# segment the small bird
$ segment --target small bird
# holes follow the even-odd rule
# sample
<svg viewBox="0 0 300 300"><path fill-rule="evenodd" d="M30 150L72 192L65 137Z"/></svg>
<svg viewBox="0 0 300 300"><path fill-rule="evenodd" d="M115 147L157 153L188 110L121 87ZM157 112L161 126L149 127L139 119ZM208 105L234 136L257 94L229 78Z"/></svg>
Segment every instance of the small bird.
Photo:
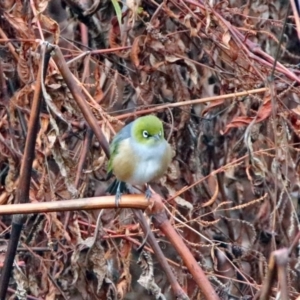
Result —
<svg viewBox="0 0 300 300"><path fill-rule="evenodd" d="M146 195L147 200L152 196L149 188L148 183L161 177L167 169L172 159L172 152L171 147L164 137L163 124L155 115L148 115L139 118L125 126L116 134L110 146L110 158L108 166L108 172L114 174L118 181L118 185L116 195L116 205L118 206L121 196L120 186L122 182L128 183L132 185L140 185L147 184Z"/></svg>

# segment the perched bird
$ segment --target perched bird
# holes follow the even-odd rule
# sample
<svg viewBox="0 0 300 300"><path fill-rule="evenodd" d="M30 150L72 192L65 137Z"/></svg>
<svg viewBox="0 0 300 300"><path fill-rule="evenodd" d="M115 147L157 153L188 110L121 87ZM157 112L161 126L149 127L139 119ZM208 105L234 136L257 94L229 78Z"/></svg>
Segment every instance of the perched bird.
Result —
<svg viewBox="0 0 300 300"><path fill-rule="evenodd" d="M151 194L148 183L163 176L171 161L172 155L171 147L164 137L163 124L155 115L148 115L139 118L125 126L116 134L110 146L110 158L108 166L108 172L114 174L118 181L118 185L116 195L116 203L118 206L121 196L120 186L122 182L128 183L132 185L140 185L147 184L146 198L150 198Z"/></svg>

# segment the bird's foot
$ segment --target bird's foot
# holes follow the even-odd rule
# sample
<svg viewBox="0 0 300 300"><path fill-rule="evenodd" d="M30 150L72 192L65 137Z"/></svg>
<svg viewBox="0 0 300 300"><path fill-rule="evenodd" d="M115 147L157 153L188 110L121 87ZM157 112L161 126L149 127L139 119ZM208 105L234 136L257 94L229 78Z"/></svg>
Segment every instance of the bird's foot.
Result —
<svg viewBox="0 0 300 300"><path fill-rule="evenodd" d="M149 201L152 196L152 193L150 189L150 187L147 183L146 187L145 196L148 201Z"/></svg>

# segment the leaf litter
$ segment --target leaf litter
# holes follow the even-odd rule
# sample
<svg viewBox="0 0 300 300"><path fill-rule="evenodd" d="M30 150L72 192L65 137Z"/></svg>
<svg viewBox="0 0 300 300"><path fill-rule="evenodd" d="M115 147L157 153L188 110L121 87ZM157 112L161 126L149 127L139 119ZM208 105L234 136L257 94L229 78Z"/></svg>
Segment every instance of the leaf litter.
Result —
<svg viewBox="0 0 300 300"><path fill-rule="evenodd" d="M2 205L13 203L26 136L40 58L39 45L42 39L60 47L77 84L92 96L86 100L108 140L126 122L133 120L134 112L141 109L145 111L158 105L183 102L180 106L155 112L164 122L165 130L175 156L167 173L153 188L169 200L166 204L173 224L205 272L221 299L254 299L267 278L268 262L275 250L292 246L299 229L299 95L299 43L292 13L288 17L283 42L278 45L289 3L281 1L175 1L94 1L54 0L18 1L4 0L0 5L1 104L0 109L0 184ZM143 240L143 234L129 210L107 210L102 213L100 231L94 232L99 211L30 215L25 224L16 261L23 263L14 269L9 291L21 299L126 299L174 299L169 284L155 257L147 249L138 254L136 246ZM42 202L102 195L110 182L106 178L107 161L97 139L90 134L83 115L54 63L50 61L43 87L44 100L40 114L40 127L36 143L30 191L30 202ZM152 228L180 284L191 299L202 299L201 292L169 241ZM296 247L290 254L286 281L289 298L294 300L300 291L299 278L300 266L299 251ZM11 217L1 216L1 249L7 242ZM281 51L271 84L269 78L278 47ZM283 288L274 282L269 295L278 298ZM185 105L185 101L212 97L210 102ZM245 92L243 96L213 100L215 96ZM269 88L265 93L246 93L262 87ZM121 122L117 117L125 113L133 114Z"/></svg>

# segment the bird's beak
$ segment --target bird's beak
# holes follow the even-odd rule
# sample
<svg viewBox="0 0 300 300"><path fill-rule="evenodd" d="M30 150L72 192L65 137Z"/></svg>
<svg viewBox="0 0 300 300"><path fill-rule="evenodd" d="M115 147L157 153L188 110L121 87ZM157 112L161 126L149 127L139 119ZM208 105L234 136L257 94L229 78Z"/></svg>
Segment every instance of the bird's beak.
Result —
<svg viewBox="0 0 300 300"><path fill-rule="evenodd" d="M152 136L156 139L154 140L158 140L156 141L160 140L161 136L158 134Z"/></svg>

